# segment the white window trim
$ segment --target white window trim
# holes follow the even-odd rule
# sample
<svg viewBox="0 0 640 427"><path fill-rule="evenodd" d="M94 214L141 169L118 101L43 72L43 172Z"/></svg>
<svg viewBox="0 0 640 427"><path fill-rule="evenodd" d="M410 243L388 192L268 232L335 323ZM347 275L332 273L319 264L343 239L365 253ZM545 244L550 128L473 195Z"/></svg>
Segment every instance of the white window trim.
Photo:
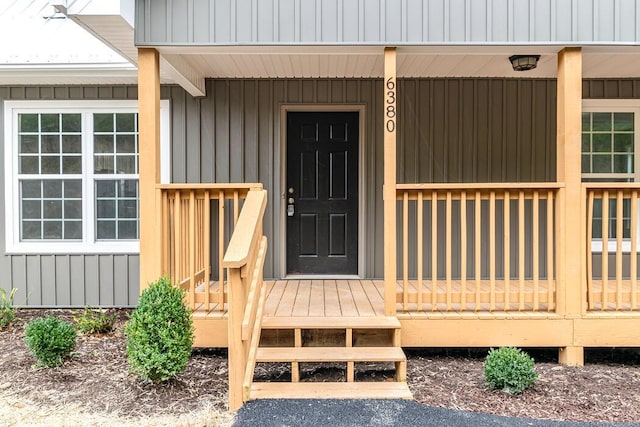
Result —
<svg viewBox="0 0 640 427"><path fill-rule="evenodd" d="M611 173L609 174L582 174L582 178L616 178L633 176L634 182L640 182L640 99L586 99L582 101L582 112L634 112L634 172L632 175ZM603 244L602 239L592 239L591 244L591 248L592 252L602 253L603 249ZM617 248L617 241L610 238L607 245L608 253L616 252ZM631 240L626 238L622 242L622 252L628 253L631 252ZM638 211L638 228L636 232L640 237L640 208ZM636 249L640 251L640 240Z"/></svg>
<svg viewBox="0 0 640 427"><path fill-rule="evenodd" d="M130 254L137 254L140 250L139 240L107 241L92 241L96 226L89 227L89 221L95 222L94 199L83 201L83 241L36 241L20 242L19 197L17 173L18 155L18 114L27 112L36 113L46 112L61 113L111 112L138 112L138 100L79 100L75 101L31 100L29 101L5 101L4 105L5 207L6 253L11 254ZM160 143L161 183L170 183L170 104L168 100L160 100ZM83 193L93 195L93 189L87 190L86 176L83 176ZM92 160L83 154L83 163L86 169ZM83 148L86 144L83 134ZM92 234L87 230L92 229Z"/></svg>

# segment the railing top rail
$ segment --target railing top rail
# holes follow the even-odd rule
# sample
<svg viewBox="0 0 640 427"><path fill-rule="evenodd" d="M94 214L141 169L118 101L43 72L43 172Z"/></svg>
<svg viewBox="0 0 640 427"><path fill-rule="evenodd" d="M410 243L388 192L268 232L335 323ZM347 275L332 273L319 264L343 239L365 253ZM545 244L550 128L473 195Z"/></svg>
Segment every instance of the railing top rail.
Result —
<svg viewBox="0 0 640 427"><path fill-rule="evenodd" d="M636 189L640 189L640 182L583 182L582 187L588 190L591 189L600 189L604 190L611 189L627 189L631 190Z"/></svg>
<svg viewBox="0 0 640 427"><path fill-rule="evenodd" d="M262 183L174 183L172 184L157 184L155 189L166 190L259 190L263 188Z"/></svg>
<svg viewBox="0 0 640 427"><path fill-rule="evenodd" d="M540 182L514 183L508 182L504 183L498 182L493 182L489 183L410 183L396 184L397 191L418 190L502 190L513 189L524 190L547 189L555 189L564 188L565 184L561 182Z"/></svg>
<svg viewBox="0 0 640 427"><path fill-rule="evenodd" d="M250 255L251 246L264 214L267 198L265 190L251 190L248 193L226 252L223 259L223 268L238 268L246 265Z"/></svg>

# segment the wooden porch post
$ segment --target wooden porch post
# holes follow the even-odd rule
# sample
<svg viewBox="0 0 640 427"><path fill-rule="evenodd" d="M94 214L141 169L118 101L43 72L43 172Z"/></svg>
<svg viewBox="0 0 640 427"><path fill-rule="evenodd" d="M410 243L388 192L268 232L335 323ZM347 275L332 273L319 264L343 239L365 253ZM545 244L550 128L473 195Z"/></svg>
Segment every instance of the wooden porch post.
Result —
<svg viewBox="0 0 640 427"><path fill-rule="evenodd" d="M581 185L581 122L582 100L582 53L579 47L564 48L558 55L557 98L557 181L565 183L564 197L560 200L561 217L558 231L563 234L558 251L558 264L557 269L559 282L558 291L558 313L572 320L581 317L585 298L582 288L582 280L586 261L581 250L584 232L584 203ZM582 347L568 346L560 349L559 357L560 363L571 365L584 365L584 353Z"/></svg>
<svg viewBox="0 0 640 427"><path fill-rule="evenodd" d="M138 53L139 150L139 209L140 271L140 291L144 290L150 282L155 281L161 274L161 262L162 254L160 230L160 204L156 205L158 194L155 187L160 181L160 106L159 52L152 48L139 48Z"/></svg>
<svg viewBox="0 0 640 427"><path fill-rule="evenodd" d="M397 112L396 104L397 92L396 65L396 47L386 47L384 53L384 70L385 74L383 85L384 91L383 104L384 130L384 184L383 189L384 211L384 251L385 315L392 316L396 314L396 241L396 134Z"/></svg>

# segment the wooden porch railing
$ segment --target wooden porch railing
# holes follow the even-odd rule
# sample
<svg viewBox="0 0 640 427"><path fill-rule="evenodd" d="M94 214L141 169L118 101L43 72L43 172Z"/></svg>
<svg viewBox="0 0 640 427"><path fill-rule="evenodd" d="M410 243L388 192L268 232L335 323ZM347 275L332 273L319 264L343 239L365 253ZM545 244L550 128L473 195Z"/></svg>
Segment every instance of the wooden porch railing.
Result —
<svg viewBox="0 0 640 427"><path fill-rule="evenodd" d="M267 246L267 240L263 233L262 223L267 200L266 190L253 190L248 193L222 264L228 271L229 289L228 332L229 388L229 410L236 410L247 400L256 361L256 353L260 338L262 316L266 294L266 287L263 282L263 269Z"/></svg>
<svg viewBox="0 0 640 427"><path fill-rule="evenodd" d="M640 192L640 185L636 183L584 183L583 188L587 202L587 292L588 310L605 310L627 311L640 309L640 290L638 286L638 207Z"/></svg>
<svg viewBox="0 0 640 427"><path fill-rule="evenodd" d="M556 307L556 281L554 272L559 234L554 233L558 223L558 194L564 189L561 183L466 184L396 184L396 195L401 207L401 231L398 239L400 255L398 270L402 278L397 300L402 306L402 310L459 311L553 311Z"/></svg>
<svg viewBox="0 0 640 427"><path fill-rule="evenodd" d="M222 261L225 248L225 230L233 230L238 218L241 203L251 189L261 189L263 185L254 183L232 184L169 184L156 186L161 202L161 226L162 258L161 262L162 274L168 275L175 284L187 292L187 302L193 310L201 303L208 310L210 304L218 303L218 310L224 310L225 297L224 272ZM210 286L212 269L211 265L212 207L217 210L217 232L218 242L214 242L218 248L218 277L217 286ZM225 215L225 207L228 203L232 211L229 216Z"/></svg>

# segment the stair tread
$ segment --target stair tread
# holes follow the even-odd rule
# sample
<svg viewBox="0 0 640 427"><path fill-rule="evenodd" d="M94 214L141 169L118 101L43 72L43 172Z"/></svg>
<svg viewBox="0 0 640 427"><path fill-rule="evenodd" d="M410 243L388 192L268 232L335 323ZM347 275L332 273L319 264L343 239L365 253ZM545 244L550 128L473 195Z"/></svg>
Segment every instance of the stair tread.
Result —
<svg viewBox="0 0 640 427"><path fill-rule="evenodd" d="M292 316L288 317L263 317L262 329L361 329L399 329L401 326L400 322L396 317L390 316L372 316L350 317L299 317Z"/></svg>
<svg viewBox="0 0 640 427"><path fill-rule="evenodd" d="M409 389L406 382L300 382L296 383L270 382L259 382L252 384L249 395L251 400L260 399L291 398L326 399L413 399L413 395Z"/></svg>
<svg viewBox="0 0 640 427"><path fill-rule="evenodd" d="M406 357L401 347L262 347L258 348L256 362L346 362L350 361L357 362L399 362L406 361Z"/></svg>

